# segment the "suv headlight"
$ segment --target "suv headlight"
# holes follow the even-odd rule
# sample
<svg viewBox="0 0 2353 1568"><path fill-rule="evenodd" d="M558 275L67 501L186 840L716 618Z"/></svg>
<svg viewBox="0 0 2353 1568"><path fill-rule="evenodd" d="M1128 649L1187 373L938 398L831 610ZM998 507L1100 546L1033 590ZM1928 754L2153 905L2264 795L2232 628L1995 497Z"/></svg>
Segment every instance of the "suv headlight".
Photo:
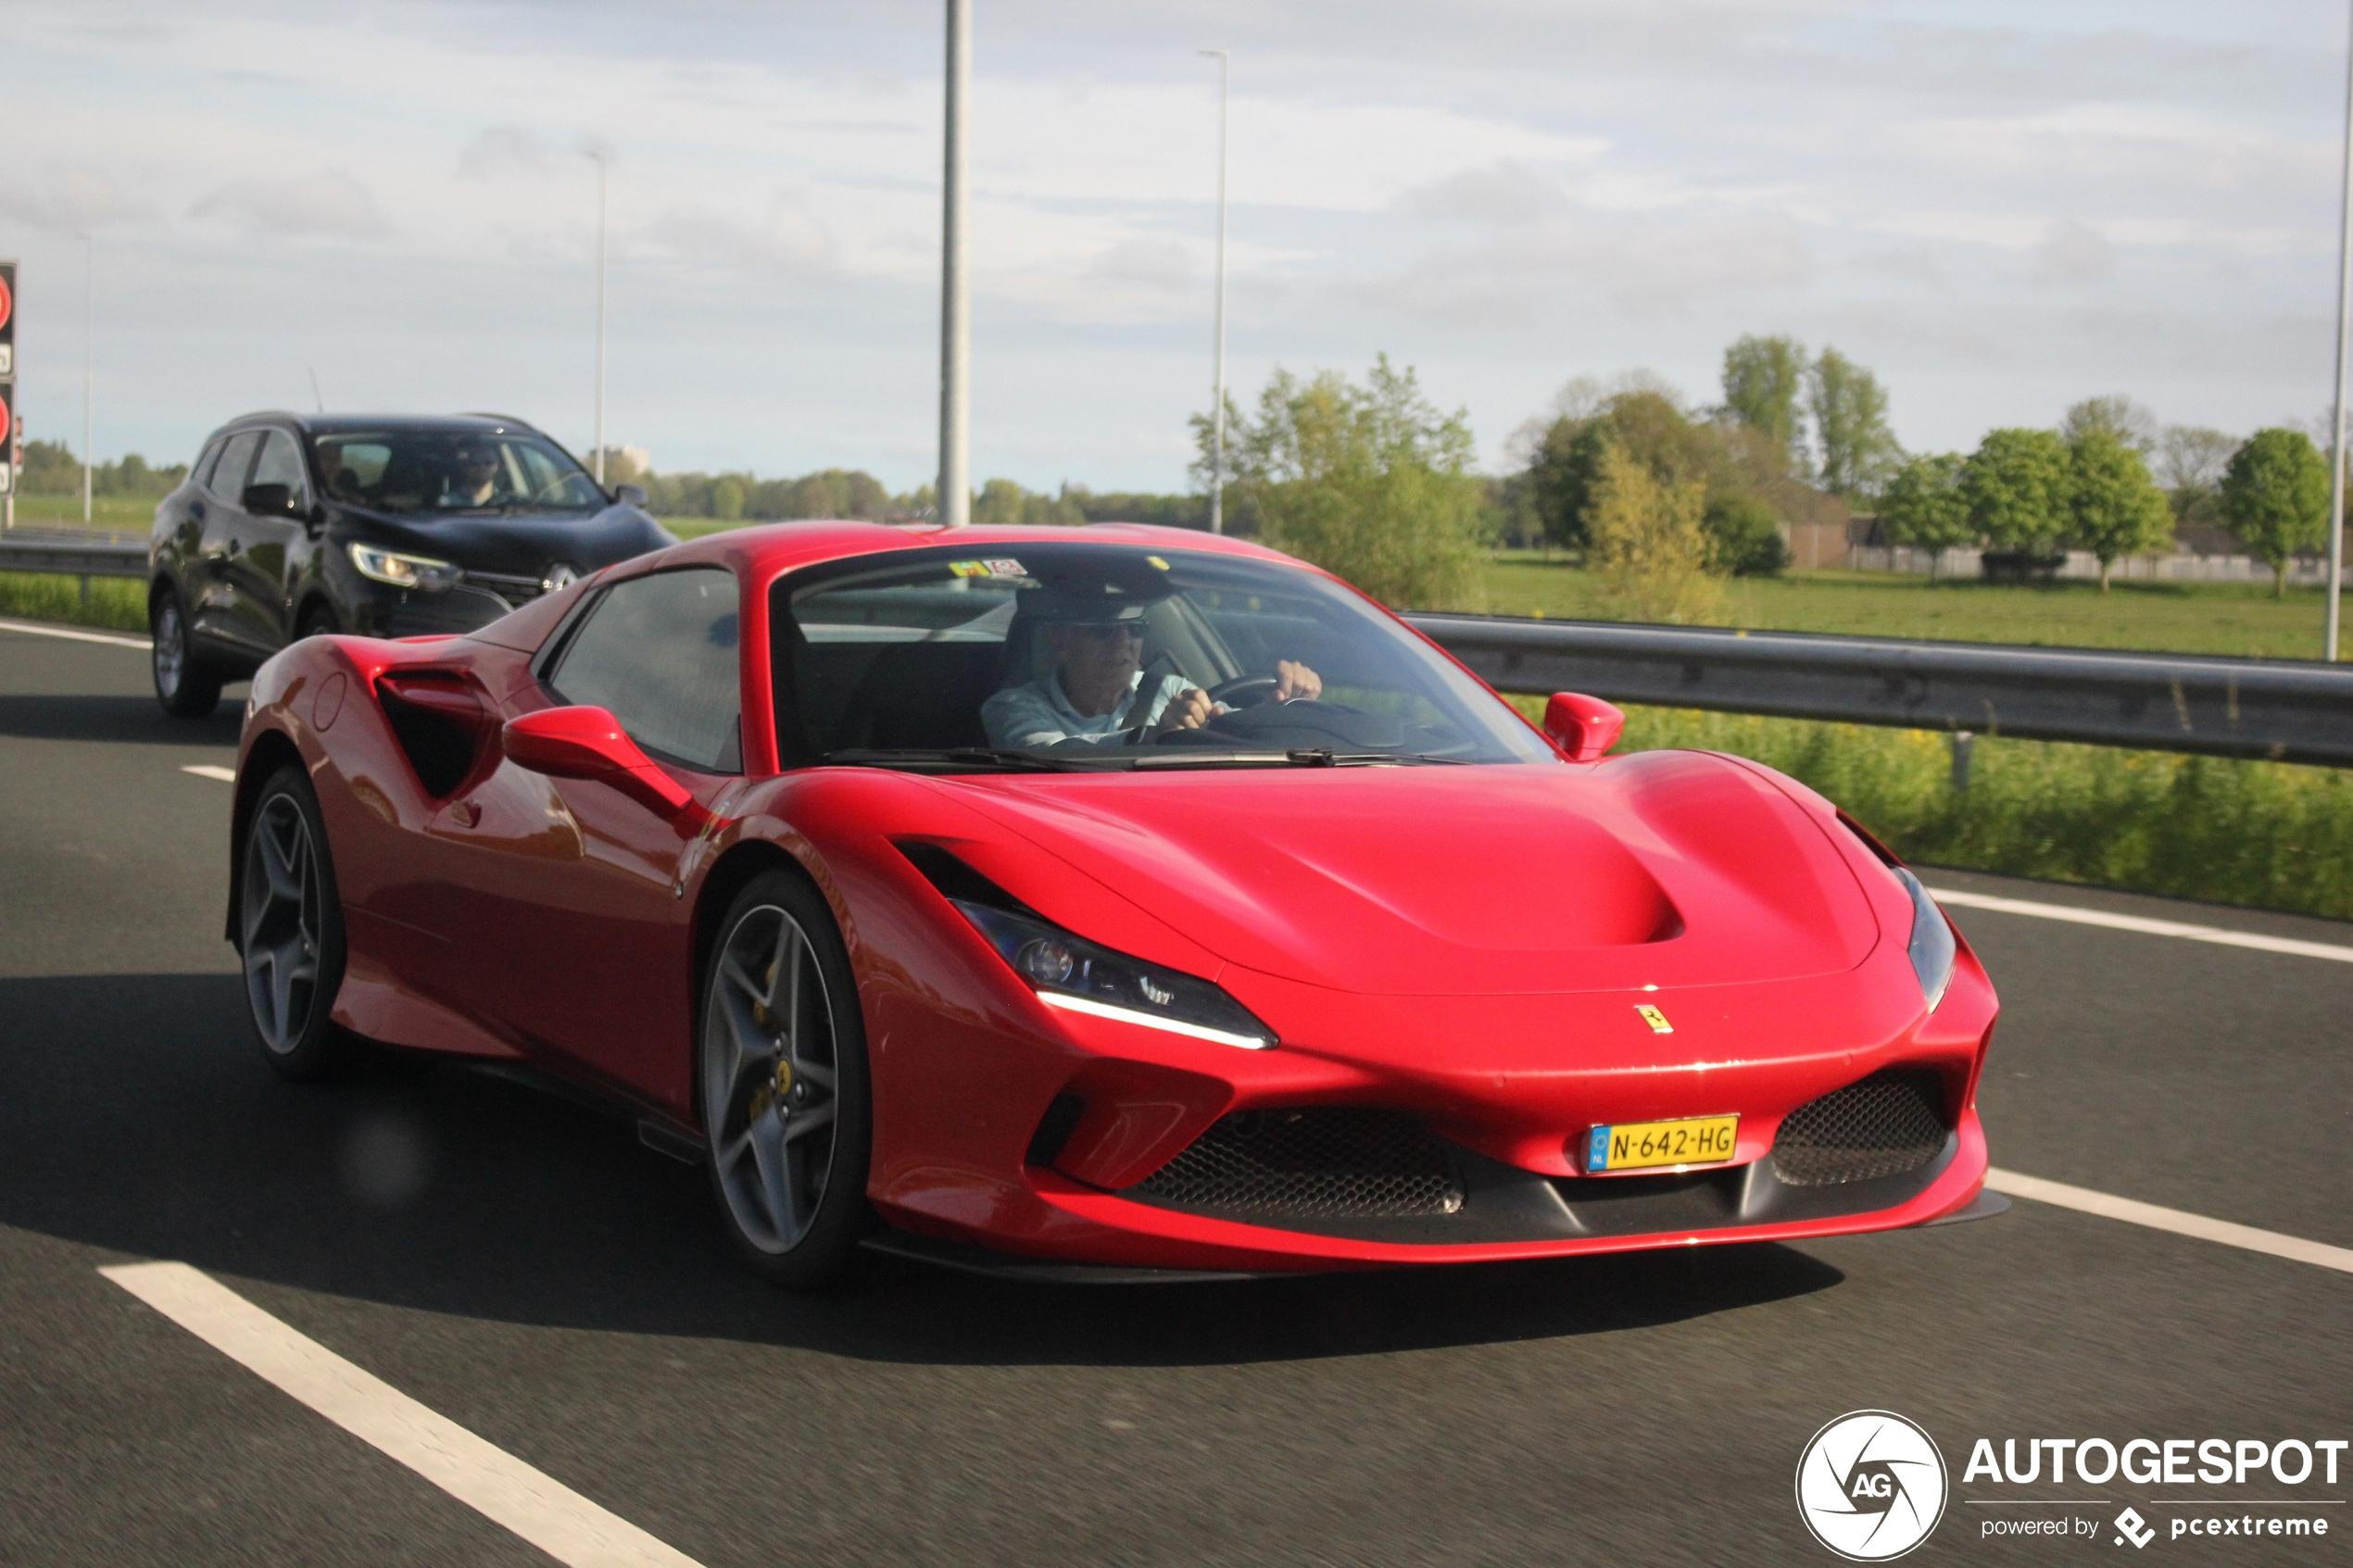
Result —
<svg viewBox="0 0 2353 1568"><path fill-rule="evenodd" d="M1035 918L951 897L952 903L1047 1005L1139 1024L1240 1048L1264 1049L1277 1046L1276 1034L1214 984L1107 949Z"/></svg>
<svg viewBox="0 0 2353 1568"><path fill-rule="evenodd" d="M1933 1012L1946 992L1957 961L1957 943L1949 923L1917 875L1906 867L1897 864L1889 868L1911 897L1916 915L1907 950L1929 1010Z"/></svg>
<svg viewBox="0 0 2353 1568"><path fill-rule="evenodd" d="M398 553L355 542L347 547L355 568L364 576L380 583L430 592L445 591L463 581L464 571L454 564L434 558Z"/></svg>

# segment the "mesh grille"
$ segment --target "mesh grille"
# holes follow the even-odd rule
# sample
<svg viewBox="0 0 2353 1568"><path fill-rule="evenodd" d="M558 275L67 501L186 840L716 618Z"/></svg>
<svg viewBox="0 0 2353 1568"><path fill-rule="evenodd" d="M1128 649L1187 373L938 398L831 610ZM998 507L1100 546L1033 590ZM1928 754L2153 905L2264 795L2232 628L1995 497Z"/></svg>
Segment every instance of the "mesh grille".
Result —
<svg viewBox="0 0 2353 1568"><path fill-rule="evenodd" d="M1916 1170L1934 1157L1946 1139L1941 1081L1933 1072L1884 1072L1810 1101L1790 1113L1779 1130L1773 1150L1774 1164L1781 1181L1797 1186L1822 1186L1879 1178Z"/></svg>
<svg viewBox="0 0 2353 1568"><path fill-rule="evenodd" d="M1129 1192L1172 1205L1302 1219L1384 1218L1453 1214L1462 1208L1465 1195L1441 1142L1411 1114L1363 1109L1331 1108L1239 1112L1223 1118L1183 1152Z"/></svg>

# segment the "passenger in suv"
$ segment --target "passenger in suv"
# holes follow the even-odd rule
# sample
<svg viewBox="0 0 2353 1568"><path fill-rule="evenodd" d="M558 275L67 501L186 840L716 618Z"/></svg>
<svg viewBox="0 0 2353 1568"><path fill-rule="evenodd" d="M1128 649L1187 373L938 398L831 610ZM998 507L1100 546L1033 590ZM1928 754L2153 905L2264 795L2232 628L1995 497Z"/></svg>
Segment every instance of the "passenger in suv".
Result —
<svg viewBox="0 0 2353 1568"><path fill-rule="evenodd" d="M235 420L209 439L185 482L158 506L151 545L150 614L157 696L168 712L187 717L210 713L224 682L245 677L291 639L325 632L392 636L472 631L577 576L675 542L644 509L644 492L630 484L605 491L560 445L524 422L497 416L371 417L260 413Z"/></svg>

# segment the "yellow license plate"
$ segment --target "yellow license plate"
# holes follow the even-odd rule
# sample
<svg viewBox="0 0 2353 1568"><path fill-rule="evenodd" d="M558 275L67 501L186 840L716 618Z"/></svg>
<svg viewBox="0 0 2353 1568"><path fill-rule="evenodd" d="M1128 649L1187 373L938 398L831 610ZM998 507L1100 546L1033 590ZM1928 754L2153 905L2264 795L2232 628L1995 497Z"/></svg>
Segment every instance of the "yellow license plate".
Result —
<svg viewBox="0 0 2353 1568"><path fill-rule="evenodd" d="M1586 1165L1588 1173L1598 1173L1713 1164L1726 1162L1733 1157L1739 1117L1729 1115L1592 1127L1589 1139Z"/></svg>

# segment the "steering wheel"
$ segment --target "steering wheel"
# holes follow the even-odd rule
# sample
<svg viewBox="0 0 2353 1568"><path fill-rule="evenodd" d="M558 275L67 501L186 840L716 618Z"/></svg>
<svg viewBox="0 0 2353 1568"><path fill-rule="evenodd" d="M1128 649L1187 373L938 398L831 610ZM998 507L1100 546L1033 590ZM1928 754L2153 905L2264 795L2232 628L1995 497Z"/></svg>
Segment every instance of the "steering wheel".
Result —
<svg viewBox="0 0 2353 1568"><path fill-rule="evenodd" d="M1213 700L1226 704L1228 708L1241 708L1260 706L1270 700L1281 684L1277 677L1245 675L1222 683L1209 690L1207 694Z"/></svg>

